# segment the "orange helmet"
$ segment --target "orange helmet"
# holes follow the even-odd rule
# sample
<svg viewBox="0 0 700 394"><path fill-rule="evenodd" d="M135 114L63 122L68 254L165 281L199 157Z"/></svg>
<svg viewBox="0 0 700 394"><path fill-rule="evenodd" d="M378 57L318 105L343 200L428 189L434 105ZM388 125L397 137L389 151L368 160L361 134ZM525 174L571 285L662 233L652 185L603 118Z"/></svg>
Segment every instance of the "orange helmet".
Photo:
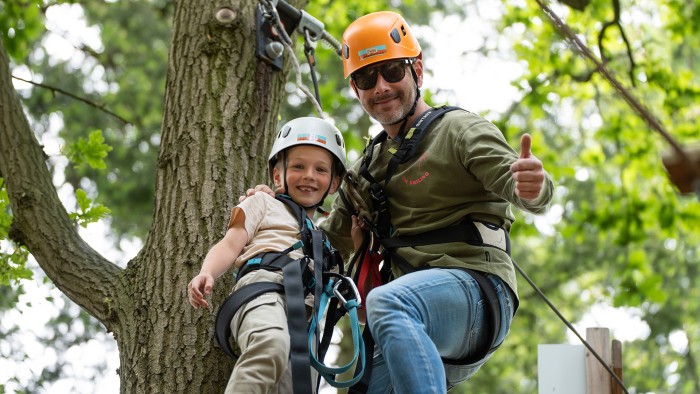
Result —
<svg viewBox="0 0 700 394"><path fill-rule="evenodd" d="M421 52L420 45L402 16L396 13L387 11L382 11L369 14L359 18L350 24L346 29L343 35L342 57L345 78L355 71L368 65L390 59L407 58L417 57Z"/></svg>

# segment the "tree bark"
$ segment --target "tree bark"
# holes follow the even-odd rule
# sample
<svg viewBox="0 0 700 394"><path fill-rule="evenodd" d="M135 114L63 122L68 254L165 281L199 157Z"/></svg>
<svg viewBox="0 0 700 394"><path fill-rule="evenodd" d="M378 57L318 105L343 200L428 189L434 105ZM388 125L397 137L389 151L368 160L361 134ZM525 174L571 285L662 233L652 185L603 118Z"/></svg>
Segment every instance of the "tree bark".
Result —
<svg viewBox="0 0 700 394"><path fill-rule="evenodd" d="M197 272L208 249L223 236L231 209L248 186L267 182L267 153L272 142L290 58L285 54L285 71L277 72L255 56L256 47L255 2L242 0L196 1L176 1L159 156L152 228L142 250L123 270L102 257L80 238L60 201L45 162L46 157L31 130L12 85L7 55L0 41L0 174L6 181L14 217L12 238L27 247L59 289L101 322L114 334L119 348L121 393L223 392L233 365L216 347L213 332L216 309L231 288L230 274L217 280L212 298L213 310L196 310L187 303L186 285ZM219 23L214 15L222 7L228 7L236 17L229 23Z"/></svg>

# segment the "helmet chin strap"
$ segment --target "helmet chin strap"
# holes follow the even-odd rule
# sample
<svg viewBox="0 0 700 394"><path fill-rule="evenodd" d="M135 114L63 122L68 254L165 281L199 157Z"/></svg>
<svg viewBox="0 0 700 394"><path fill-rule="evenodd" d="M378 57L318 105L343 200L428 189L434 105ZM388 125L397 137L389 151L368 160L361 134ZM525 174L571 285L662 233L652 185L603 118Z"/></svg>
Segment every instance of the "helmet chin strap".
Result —
<svg viewBox="0 0 700 394"><path fill-rule="evenodd" d="M413 103L411 108L407 114L401 119L396 122L392 123L391 125L397 124L401 122L401 126L398 133L399 136L403 136L409 118L414 115L418 102L420 98L421 94L420 90L418 86L418 78L416 73L413 67L410 67L416 89L416 96Z"/></svg>

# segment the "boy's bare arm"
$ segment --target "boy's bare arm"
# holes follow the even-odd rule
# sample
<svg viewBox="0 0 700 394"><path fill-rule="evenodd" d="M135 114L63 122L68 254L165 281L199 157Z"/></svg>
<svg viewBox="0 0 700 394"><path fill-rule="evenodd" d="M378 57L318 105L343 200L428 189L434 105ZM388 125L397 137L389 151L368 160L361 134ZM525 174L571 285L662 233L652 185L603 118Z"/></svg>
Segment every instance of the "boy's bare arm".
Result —
<svg viewBox="0 0 700 394"><path fill-rule="evenodd" d="M248 235L243 225L243 221L236 220L226 233L223 239L222 239L210 249L205 258L199 274L192 279L188 285L188 295L191 305L196 308L208 308L210 304L205 300L205 296L211 294L215 279L224 274L234 263L248 241Z"/></svg>

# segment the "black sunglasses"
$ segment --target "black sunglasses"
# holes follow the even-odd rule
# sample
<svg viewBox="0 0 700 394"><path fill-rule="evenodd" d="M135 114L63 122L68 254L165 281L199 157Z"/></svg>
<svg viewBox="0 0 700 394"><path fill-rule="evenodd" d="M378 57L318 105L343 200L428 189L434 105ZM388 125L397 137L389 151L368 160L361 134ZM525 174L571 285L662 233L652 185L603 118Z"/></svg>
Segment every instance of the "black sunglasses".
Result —
<svg viewBox="0 0 700 394"><path fill-rule="evenodd" d="M351 77L358 89L365 90L373 88L376 84L379 73L385 81L391 83L399 82L405 77L406 71L406 65L412 64L412 60L408 59L402 59L398 60L385 62L373 67L365 67L351 74Z"/></svg>

